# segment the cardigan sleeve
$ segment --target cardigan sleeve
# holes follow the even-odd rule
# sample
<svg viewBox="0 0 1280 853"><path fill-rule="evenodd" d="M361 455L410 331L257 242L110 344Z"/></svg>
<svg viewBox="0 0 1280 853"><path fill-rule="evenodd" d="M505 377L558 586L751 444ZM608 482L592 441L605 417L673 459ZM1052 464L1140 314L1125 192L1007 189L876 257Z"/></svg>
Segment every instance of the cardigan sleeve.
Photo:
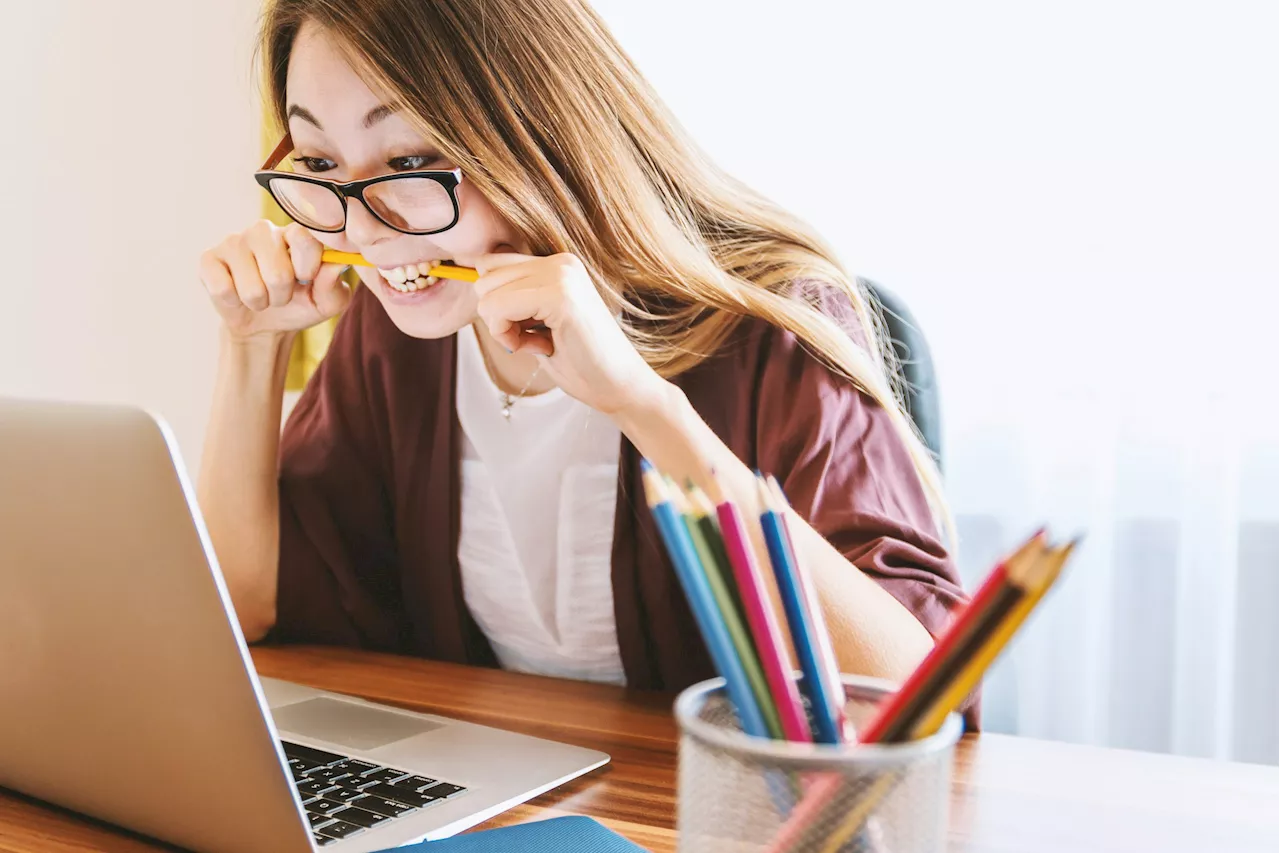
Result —
<svg viewBox="0 0 1280 853"><path fill-rule="evenodd" d="M268 639L392 649L399 630L400 594L397 578L395 541L386 478L382 472L377 408L368 395L364 366L364 338L376 332L373 298L360 287L337 327L329 350L299 399L282 436L278 487L280 530L276 623Z"/></svg>

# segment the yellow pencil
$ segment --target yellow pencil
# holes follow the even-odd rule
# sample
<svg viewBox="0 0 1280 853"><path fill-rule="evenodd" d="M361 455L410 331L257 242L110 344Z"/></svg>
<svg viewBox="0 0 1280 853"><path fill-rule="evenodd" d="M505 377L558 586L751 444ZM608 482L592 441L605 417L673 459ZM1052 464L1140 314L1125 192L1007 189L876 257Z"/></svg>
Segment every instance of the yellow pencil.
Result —
<svg viewBox="0 0 1280 853"><path fill-rule="evenodd" d="M479 277L477 271L471 268L449 265L439 265L429 269L428 274L440 278L471 282L475 282ZM322 262L329 263L364 266L375 266L360 254L327 249L322 252Z"/></svg>
<svg viewBox="0 0 1280 853"><path fill-rule="evenodd" d="M959 706L979 684L989 668L1059 576L1067 560L1077 544L1077 540L1054 549L1044 558L1042 564L1029 573L1026 594L931 706L921 717L911 734L912 739L930 736L939 729L950 711Z"/></svg>

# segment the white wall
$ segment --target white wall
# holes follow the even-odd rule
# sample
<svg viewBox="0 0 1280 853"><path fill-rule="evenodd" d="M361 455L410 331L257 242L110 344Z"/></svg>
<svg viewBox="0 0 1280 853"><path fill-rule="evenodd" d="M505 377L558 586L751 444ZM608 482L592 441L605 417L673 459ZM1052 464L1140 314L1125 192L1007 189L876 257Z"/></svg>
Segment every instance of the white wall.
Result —
<svg viewBox="0 0 1280 853"><path fill-rule="evenodd" d="M4 113L0 142L4 198L0 213L0 243L6 267L0 322L0 394L130 402L154 407L172 422L190 466L196 467L210 396L216 352L216 321L197 280L198 255L227 231L244 227L257 213L260 193L250 174L258 164L258 116L251 94L251 50L257 0L167 1L44 0L4 4L0 58L0 100Z"/></svg>

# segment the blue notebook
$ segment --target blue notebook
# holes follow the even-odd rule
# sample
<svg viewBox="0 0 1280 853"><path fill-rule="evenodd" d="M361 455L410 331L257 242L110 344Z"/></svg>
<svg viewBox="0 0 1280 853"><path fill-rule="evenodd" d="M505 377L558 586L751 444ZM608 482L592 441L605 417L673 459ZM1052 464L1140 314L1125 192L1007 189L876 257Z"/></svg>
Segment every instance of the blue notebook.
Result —
<svg viewBox="0 0 1280 853"><path fill-rule="evenodd" d="M581 816L566 816L455 836L451 838L398 848L386 853L525 853L529 851L574 851L578 853L649 853L642 848L590 818Z"/></svg>

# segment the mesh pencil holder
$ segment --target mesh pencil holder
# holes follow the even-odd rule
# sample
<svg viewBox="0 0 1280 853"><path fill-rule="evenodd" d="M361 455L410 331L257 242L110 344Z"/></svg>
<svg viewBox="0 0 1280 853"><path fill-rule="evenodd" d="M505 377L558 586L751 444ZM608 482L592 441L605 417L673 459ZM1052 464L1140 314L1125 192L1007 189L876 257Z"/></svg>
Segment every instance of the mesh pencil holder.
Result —
<svg viewBox="0 0 1280 853"><path fill-rule="evenodd" d="M954 748L963 730L959 716L951 714L936 735L908 743L884 745L818 745L767 740L743 735L720 678L690 686L678 698L674 709L680 729L678 792L679 853L939 853L945 849ZM845 676L846 712L853 723L861 724L892 686L879 680Z"/></svg>

